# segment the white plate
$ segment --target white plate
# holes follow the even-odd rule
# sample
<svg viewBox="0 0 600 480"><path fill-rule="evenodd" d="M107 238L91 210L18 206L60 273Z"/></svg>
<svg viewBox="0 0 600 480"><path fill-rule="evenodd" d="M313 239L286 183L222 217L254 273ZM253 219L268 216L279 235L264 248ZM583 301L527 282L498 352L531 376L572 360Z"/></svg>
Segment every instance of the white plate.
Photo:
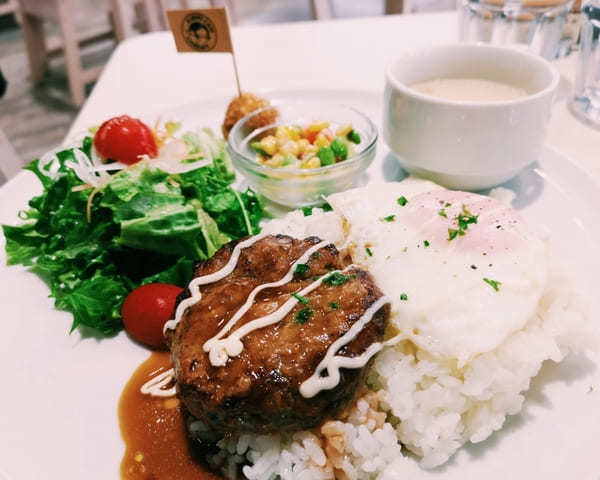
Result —
<svg viewBox="0 0 600 480"><path fill-rule="evenodd" d="M148 355L148 351L134 344L122 333L115 338L103 340L77 332L68 336L72 315L54 309L47 287L41 279L19 266L5 267L4 239L0 237L0 304L3 310L0 340L0 363L4 369L0 399L0 479L25 480L53 479L70 480L117 480L123 448L118 426L117 405L121 391L133 371ZM465 446L446 466L433 471L420 471L417 479L556 479L598 480L600 473L596 460L600 428L600 374L597 369L598 357L571 356L558 366L547 363L533 383L522 414L509 418L502 430L481 444ZM518 194L512 205L544 234L549 233L552 247L580 285L582 294L590 301L591 319L600 317L597 281L600 270L600 190L585 174L558 152L546 149L539 162L506 185ZM348 104L368 114L377 124L380 120L380 94L354 91L313 90L277 92L268 95L274 97L298 97ZM32 174L24 172L0 189L0 223L16 224L18 210L25 207L29 198L41 190ZM205 125L218 129L228 99L220 98L160 113L164 119L180 119L189 127ZM384 145L380 143L377 158L363 180L375 179L400 180L404 174Z"/></svg>

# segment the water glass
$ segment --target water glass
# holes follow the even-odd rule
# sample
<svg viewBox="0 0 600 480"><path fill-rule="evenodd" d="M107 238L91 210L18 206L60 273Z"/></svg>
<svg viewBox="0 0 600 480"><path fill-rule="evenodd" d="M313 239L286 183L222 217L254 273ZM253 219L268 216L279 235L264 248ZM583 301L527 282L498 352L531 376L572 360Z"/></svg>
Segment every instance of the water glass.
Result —
<svg viewBox="0 0 600 480"><path fill-rule="evenodd" d="M570 8L573 4L573 0L458 0L459 18L459 28L460 40L468 42L485 42L502 45L517 45L526 46L532 51L547 59L552 60L565 53L565 44L568 40L565 34L565 26Z"/></svg>
<svg viewBox="0 0 600 480"><path fill-rule="evenodd" d="M571 110L577 117L594 126L600 128L600 6L600 0L590 0L582 5L580 44L578 64L576 75L574 94L570 104Z"/></svg>

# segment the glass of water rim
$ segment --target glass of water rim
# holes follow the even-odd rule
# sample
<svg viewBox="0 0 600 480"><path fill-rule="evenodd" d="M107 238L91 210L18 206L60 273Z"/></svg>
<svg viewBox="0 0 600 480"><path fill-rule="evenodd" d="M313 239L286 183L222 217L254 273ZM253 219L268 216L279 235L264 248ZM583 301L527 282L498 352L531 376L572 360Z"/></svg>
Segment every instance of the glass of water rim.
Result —
<svg viewBox="0 0 600 480"><path fill-rule="evenodd" d="M582 4L580 40L579 56L573 96L570 103L571 111L580 119L587 123L600 129L600 0L590 0Z"/></svg>
<svg viewBox="0 0 600 480"><path fill-rule="evenodd" d="M573 4L573 0L458 0L459 5L459 33L461 41L474 42L485 42L502 45L519 45L525 47L547 59L554 59L564 51L565 33L568 14Z"/></svg>

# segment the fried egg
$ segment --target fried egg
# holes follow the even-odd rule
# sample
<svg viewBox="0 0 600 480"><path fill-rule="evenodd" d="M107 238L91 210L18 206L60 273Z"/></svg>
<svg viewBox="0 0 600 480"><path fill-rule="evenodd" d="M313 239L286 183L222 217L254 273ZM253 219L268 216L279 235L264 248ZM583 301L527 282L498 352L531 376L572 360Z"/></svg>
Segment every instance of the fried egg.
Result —
<svg viewBox="0 0 600 480"><path fill-rule="evenodd" d="M441 358L456 359L458 369L478 355L495 349L512 333L521 329L534 315L548 278L549 256L546 244L540 241L514 210L492 198L471 193L446 190L431 182L413 179L397 183L376 184L332 195L327 199L341 219L341 226L336 226L332 216L328 223L338 239L341 230L354 262L368 269L392 303L392 325L419 347Z"/></svg>

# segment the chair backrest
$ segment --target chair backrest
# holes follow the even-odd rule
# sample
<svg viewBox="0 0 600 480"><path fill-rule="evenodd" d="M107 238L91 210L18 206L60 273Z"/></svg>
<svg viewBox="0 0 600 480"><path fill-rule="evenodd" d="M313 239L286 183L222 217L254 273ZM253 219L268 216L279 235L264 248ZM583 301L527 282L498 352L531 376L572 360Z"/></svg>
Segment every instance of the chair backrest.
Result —
<svg viewBox="0 0 600 480"><path fill-rule="evenodd" d="M19 172L22 167L22 162L6 136L0 128L0 184L5 180L9 180Z"/></svg>

